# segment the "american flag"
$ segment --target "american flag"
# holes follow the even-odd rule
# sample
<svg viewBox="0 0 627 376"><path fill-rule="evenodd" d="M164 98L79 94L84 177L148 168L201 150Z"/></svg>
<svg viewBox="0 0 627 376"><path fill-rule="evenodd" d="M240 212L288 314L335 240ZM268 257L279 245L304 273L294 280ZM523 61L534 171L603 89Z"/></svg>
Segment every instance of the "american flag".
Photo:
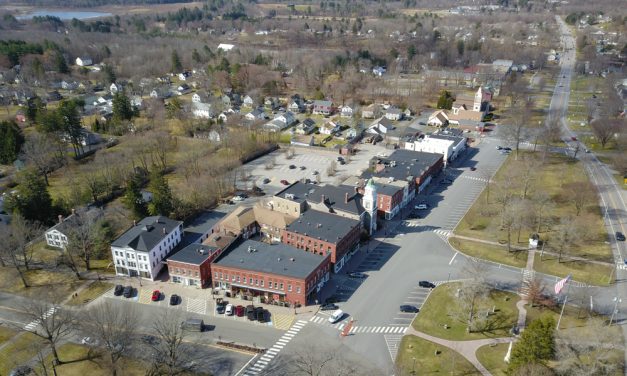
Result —
<svg viewBox="0 0 627 376"><path fill-rule="evenodd" d="M565 285L571 278L571 273L564 278L558 282L556 283L554 288L555 294L559 294Z"/></svg>

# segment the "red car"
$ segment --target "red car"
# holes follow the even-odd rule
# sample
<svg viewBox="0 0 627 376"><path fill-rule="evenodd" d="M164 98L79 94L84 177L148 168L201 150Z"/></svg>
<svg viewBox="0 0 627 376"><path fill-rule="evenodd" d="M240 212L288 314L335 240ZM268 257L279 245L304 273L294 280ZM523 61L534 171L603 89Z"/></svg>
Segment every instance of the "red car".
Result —
<svg viewBox="0 0 627 376"><path fill-rule="evenodd" d="M571 139L573 141L577 141L577 137L572 136Z"/></svg>
<svg viewBox="0 0 627 376"><path fill-rule="evenodd" d="M158 301L160 298L160 291L158 290L154 290L152 294L151 300L154 301Z"/></svg>
<svg viewBox="0 0 627 376"><path fill-rule="evenodd" d="M289 185L289 182L286 180L281 180L281 182L280 180L281 184L285 185Z"/></svg>
<svg viewBox="0 0 627 376"><path fill-rule="evenodd" d="M239 305L235 307L235 315L239 317L243 317L245 314L245 307L241 305Z"/></svg>

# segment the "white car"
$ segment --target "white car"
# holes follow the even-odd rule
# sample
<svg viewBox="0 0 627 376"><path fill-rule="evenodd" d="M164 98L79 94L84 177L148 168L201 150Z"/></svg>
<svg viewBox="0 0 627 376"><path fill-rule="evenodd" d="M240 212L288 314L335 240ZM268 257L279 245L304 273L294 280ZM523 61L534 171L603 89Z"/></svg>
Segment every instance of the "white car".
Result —
<svg viewBox="0 0 627 376"><path fill-rule="evenodd" d="M344 313L341 309L337 309L339 310L334 311L332 315L328 318L328 322L332 324L333 324L337 322L343 318L344 314Z"/></svg>
<svg viewBox="0 0 627 376"><path fill-rule="evenodd" d="M424 210L428 209L428 205L424 203L420 203L422 204L415 205L415 209L418 210Z"/></svg>
<svg viewBox="0 0 627 376"><path fill-rule="evenodd" d="M226 308L225 309L225 315L232 316L234 313L234 306L231 304L227 304Z"/></svg>
<svg viewBox="0 0 627 376"><path fill-rule="evenodd" d="M244 201L244 198L241 196L235 196L231 199L234 201Z"/></svg>

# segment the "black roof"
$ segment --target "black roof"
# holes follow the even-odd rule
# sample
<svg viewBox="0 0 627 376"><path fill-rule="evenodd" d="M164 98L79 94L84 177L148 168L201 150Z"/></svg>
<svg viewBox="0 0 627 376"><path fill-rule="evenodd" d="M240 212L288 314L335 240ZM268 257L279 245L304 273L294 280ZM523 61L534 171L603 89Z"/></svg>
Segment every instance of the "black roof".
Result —
<svg viewBox="0 0 627 376"><path fill-rule="evenodd" d="M138 251L148 252L153 248L164 238L178 226L183 222L172 220L163 216L151 216L143 219L111 243L111 245L117 247L129 247Z"/></svg>
<svg viewBox="0 0 627 376"><path fill-rule="evenodd" d="M207 245L196 243L192 243L187 246L166 259L169 261L173 261L191 264L195 265L199 265L206 261L209 257L219 250L219 248Z"/></svg>
<svg viewBox="0 0 627 376"><path fill-rule="evenodd" d="M291 200L297 202L301 203L306 201L309 197L313 193L321 187L313 184L304 183L300 181L296 181L288 186L284 189L275 194L275 196Z"/></svg>
<svg viewBox="0 0 627 376"><path fill-rule="evenodd" d="M400 149L395 151L388 157L373 157L374 165L381 163L385 165L384 169L378 172L365 171L362 175L364 179L372 176L381 177L392 177L398 180L406 180L409 176L416 178L421 176L431 167L444 157L438 153L431 153Z"/></svg>
<svg viewBox="0 0 627 376"><path fill-rule="evenodd" d="M225 267L229 267L263 273L268 273L279 275L304 279L312 273L329 255L323 256L297 249L291 246L281 243L274 245L251 240L240 240L216 259L213 264Z"/></svg>
<svg viewBox="0 0 627 376"><path fill-rule="evenodd" d="M322 197L324 194L324 204L328 207L331 212L339 210L356 215L361 215L364 210L362 203L362 194L358 193L354 187L346 185L335 186L333 185L320 186L315 192L310 193L308 198L309 202L320 203L322 202ZM346 195L348 195L348 201L346 201Z"/></svg>
<svg viewBox="0 0 627 376"><path fill-rule="evenodd" d="M360 226L360 221L311 209L305 212L295 221L285 227L287 231L293 232L322 240L331 243L336 243L342 239L355 227Z"/></svg>

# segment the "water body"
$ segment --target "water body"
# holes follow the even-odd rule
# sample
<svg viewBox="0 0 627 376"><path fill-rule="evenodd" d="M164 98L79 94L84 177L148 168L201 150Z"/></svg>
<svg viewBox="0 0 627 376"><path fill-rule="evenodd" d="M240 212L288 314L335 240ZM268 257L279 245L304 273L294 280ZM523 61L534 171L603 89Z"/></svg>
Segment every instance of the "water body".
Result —
<svg viewBox="0 0 627 376"><path fill-rule="evenodd" d="M60 18L62 20L70 20L74 18L81 20L89 19L93 18L106 17L112 16L112 14L108 13L88 11L56 11L42 10L38 10L19 16L15 17L19 20L27 20L37 16L51 16Z"/></svg>

